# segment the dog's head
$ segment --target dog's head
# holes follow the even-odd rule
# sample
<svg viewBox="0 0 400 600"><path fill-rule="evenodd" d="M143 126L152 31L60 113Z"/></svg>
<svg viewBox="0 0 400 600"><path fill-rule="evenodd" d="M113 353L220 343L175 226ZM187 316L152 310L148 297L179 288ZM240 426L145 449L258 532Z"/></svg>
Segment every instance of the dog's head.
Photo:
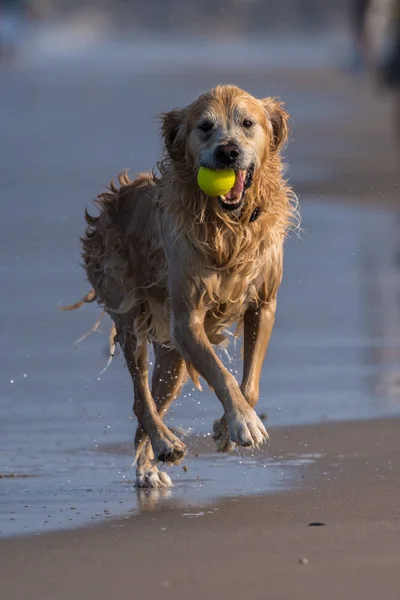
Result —
<svg viewBox="0 0 400 600"><path fill-rule="evenodd" d="M260 171L268 168L268 160L272 153L276 153L286 140L288 132L288 115L285 111L281 102L273 98L257 99L239 88L231 85L216 87L196 100L185 109L176 109L162 116L162 132L166 150L170 158L181 171L190 172L194 178L200 166L216 170L230 168L236 172L236 179L233 189L225 196L218 199L223 210L241 210L246 191Z"/></svg>

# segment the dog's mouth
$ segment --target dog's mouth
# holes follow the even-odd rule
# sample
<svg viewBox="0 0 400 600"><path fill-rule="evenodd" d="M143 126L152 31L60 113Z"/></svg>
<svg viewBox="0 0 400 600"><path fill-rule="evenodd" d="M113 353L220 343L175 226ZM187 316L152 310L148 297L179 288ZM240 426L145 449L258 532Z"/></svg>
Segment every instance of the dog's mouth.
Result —
<svg viewBox="0 0 400 600"><path fill-rule="evenodd" d="M236 171L236 176L234 185L230 191L226 195L217 197L221 208L228 211L234 211L240 209L242 206L247 189L251 186L253 181L254 165L252 165L246 170L240 170Z"/></svg>

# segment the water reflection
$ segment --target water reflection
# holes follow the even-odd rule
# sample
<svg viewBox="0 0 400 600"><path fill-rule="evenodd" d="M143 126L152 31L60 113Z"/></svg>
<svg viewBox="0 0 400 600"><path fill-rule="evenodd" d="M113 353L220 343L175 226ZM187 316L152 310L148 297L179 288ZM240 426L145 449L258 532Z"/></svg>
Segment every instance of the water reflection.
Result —
<svg viewBox="0 0 400 600"><path fill-rule="evenodd" d="M376 367L375 372L368 381L372 391L379 397L381 402L393 406L398 406L400 402L400 284L399 261L400 252L399 239L400 213L393 212L383 231L377 230L377 238L381 232L383 237L375 241L369 239L361 256L361 267L363 275L363 293L365 298L364 313L364 324L372 343L365 351L365 360Z"/></svg>

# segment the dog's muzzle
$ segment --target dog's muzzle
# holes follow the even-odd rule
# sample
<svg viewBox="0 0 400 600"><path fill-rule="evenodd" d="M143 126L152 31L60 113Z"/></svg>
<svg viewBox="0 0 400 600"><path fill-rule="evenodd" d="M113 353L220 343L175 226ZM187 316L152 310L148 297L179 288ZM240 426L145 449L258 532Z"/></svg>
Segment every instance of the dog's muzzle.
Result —
<svg viewBox="0 0 400 600"><path fill-rule="evenodd" d="M219 203L224 210L231 211L238 210L242 206L246 192L251 186L253 182L254 165L252 165L246 170L236 170L236 176L235 183L232 189L226 195L218 197Z"/></svg>

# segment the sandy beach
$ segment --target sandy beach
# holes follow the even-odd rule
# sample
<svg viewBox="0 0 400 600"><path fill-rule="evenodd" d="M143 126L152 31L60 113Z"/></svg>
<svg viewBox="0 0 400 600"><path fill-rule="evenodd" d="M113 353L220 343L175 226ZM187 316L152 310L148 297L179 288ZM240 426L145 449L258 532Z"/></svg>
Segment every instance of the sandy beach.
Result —
<svg viewBox="0 0 400 600"><path fill-rule="evenodd" d="M2 597L13 600L29 597L33 599L108 598L190 598L248 596L286 600L290 598L373 600L378 593L387 600L398 599L398 573L400 566L400 517L398 500L400 491L400 462L398 450L399 420L393 419L281 429L273 431L271 446L287 456L301 452L322 453L322 458L311 468L304 467L300 476L301 482L290 491L262 496L246 496L246 490L238 497L190 508L144 509L139 516L134 515L93 528L0 541L0 565Z"/></svg>
<svg viewBox="0 0 400 600"><path fill-rule="evenodd" d="M399 598L400 536L399 528L400 458L398 451L400 424L399 184L388 97L380 97L369 80L353 77L337 69L339 43L319 39L276 46L276 40L231 43L235 64L214 45L199 45L197 58L187 58L190 46L186 40L111 40L108 45L53 44L51 40L32 43L23 60L12 67L2 66L4 89L0 97L0 135L6 142L0 167L4 194L12 200L2 210L0 226L3 282L1 302L6 319L1 332L2 347L7 349L0 367L0 597L9 600L61 600L73 598L190 598L251 596L270 599L353 600ZM220 406L209 390L200 395L189 384L167 420L185 436L190 451L181 466L169 470L176 486L168 493L140 493L133 487L131 385L121 355L103 375L108 323L77 347L73 344L99 317L95 307L68 315L57 308L82 296L86 289L78 252L85 205L122 169L131 166L131 173L153 167L159 152L157 114L186 102L218 82L235 82L257 95L281 95L294 119L292 139L287 151L290 179L299 195L303 219L301 236L289 238L276 325L263 374L258 412L264 417L272 440L260 451L216 455L210 435L212 420L220 416ZM240 346L230 348L229 369L240 375ZM145 47L146 61L137 55Z"/></svg>

